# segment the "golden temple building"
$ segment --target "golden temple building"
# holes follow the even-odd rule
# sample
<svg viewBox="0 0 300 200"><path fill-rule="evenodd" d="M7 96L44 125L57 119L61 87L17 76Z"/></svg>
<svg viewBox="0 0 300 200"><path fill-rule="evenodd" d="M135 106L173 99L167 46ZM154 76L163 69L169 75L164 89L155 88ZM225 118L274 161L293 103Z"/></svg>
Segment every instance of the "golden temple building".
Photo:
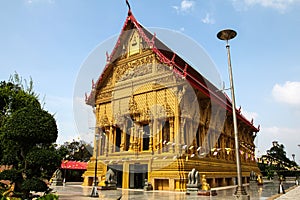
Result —
<svg viewBox="0 0 300 200"><path fill-rule="evenodd" d="M107 55L107 62L104 69L97 82L93 84L91 93L86 98L86 103L93 107L96 119L96 125L93 155L84 174L84 180L83 185L92 185L94 177L96 156L97 156L97 175L100 185L101 180L105 180L105 174L110 168L115 174L118 188L143 188L145 180L152 184L154 190L185 191L189 172L194 168L204 175L211 187L225 186L236 184L237 171L235 159L233 122L231 101L223 91L219 91L216 87L185 61L175 52L170 49L153 34L144 28L135 18L130 9L126 20L111 55ZM250 174L253 170L256 174L260 174L255 158L255 149L254 140L259 129L253 125L253 121L248 121L237 108L238 129L243 183L249 182Z"/></svg>

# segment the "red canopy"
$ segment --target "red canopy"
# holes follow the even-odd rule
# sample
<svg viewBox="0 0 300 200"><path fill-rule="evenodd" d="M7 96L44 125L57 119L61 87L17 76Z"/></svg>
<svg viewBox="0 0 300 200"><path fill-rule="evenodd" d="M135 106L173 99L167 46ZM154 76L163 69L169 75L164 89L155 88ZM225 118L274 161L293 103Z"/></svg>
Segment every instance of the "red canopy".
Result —
<svg viewBox="0 0 300 200"><path fill-rule="evenodd" d="M79 170L77 169L86 170L87 168L87 164L88 164L87 162L73 161L63 160L61 164L61 169L70 169Z"/></svg>

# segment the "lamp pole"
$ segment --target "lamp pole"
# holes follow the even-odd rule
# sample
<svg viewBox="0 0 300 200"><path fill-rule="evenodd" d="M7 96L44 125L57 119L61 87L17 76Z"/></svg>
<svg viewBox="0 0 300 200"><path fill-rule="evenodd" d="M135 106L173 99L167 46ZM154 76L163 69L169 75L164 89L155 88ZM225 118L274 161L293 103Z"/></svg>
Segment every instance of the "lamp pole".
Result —
<svg viewBox="0 0 300 200"><path fill-rule="evenodd" d="M300 148L300 144L296 145ZM297 164L297 162L295 163ZM298 166L299 165L297 165L297 166Z"/></svg>
<svg viewBox="0 0 300 200"><path fill-rule="evenodd" d="M235 198L241 200L247 199L251 199L250 198L242 184L242 176L241 167L240 154L239 145L238 132L237 123L236 112L235 97L233 80L233 76L231 63L230 48L228 41L236 37L237 34L236 31L229 29L228 29L220 31L217 35L218 39L222 40L226 40L226 45L228 61L228 67L230 83L231 94L232 102L233 123L234 127L234 131L236 155L236 162L238 181L238 185L234 194Z"/></svg>
<svg viewBox="0 0 300 200"><path fill-rule="evenodd" d="M99 197L97 189L97 164L98 150L98 146L99 134L97 133L95 133L95 144L96 148L95 157L95 167L94 180L94 184L92 190L91 197Z"/></svg>
<svg viewBox="0 0 300 200"><path fill-rule="evenodd" d="M295 163L295 154L292 154L293 160Z"/></svg>

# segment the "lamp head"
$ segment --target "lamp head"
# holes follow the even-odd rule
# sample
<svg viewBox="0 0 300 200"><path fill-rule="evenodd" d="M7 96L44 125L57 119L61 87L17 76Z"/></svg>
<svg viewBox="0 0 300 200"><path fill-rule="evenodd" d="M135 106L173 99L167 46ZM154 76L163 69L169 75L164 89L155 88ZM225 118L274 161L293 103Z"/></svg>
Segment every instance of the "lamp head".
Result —
<svg viewBox="0 0 300 200"><path fill-rule="evenodd" d="M221 40L225 40L227 41L232 39L236 37L237 33L236 31L230 29L226 29L221 31L217 34L217 37Z"/></svg>

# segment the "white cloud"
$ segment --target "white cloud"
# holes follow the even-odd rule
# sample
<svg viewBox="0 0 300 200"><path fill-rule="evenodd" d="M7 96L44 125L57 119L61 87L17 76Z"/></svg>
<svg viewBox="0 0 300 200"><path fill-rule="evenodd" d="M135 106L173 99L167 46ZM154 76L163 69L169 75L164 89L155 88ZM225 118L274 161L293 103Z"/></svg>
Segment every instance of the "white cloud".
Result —
<svg viewBox="0 0 300 200"><path fill-rule="evenodd" d="M266 150L270 149L272 146L272 141L278 141L279 144L283 144L287 153L288 158L289 157L294 153L299 151L298 143L299 144L300 144L299 140L295 139L299 137L300 131L300 127L296 128L284 127L272 126L270 127L262 127L255 142L258 147L259 153L261 155L266 153Z"/></svg>
<svg viewBox="0 0 300 200"><path fill-rule="evenodd" d="M27 0L25 1L27 4L40 3L45 3L54 4L55 2L55 0Z"/></svg>
<svg viewBox="0 0 300 200"><path fill-rule="evenodd" d="M296 139L294 138L297 138L300 132L300 128L293 128L283 127L274 126L270 127L266 127L261 129L261 134L266 136L268 135L273 138L273 140L269 142L275 141L279 141L277 142L282 143L285 145L283 146L287 146L289 145L288 143L284 144L283 141L287 141L290 140L292 141ZM300 141L295 141L296 143Z"/></svg>
<svg viewBox="0 0 300 200"><path fill-rule="evenodd" d="M288 104L294 106L300 106L300 82L292 82L288 81L284 83L286 84L281 85L279 84L275 84L272 90L272 94L276 101Z"/></svg>
<svg viewBox="0 0 300 200"><path fill-rule="evenodd" d="M194 2L193 1L183 0L181 3L181 8L183 11L187 11L193 8L194 4Z"/></svg>
<svg viewBox="0 0 300 200"><path fill-rule="evenodd" d="M173 7L178 13L182 12L187 13L193 10L194 6L195 6L195 2L190 0L182 0L180 4L180 6L173 6Z"/></svg>
<svg viewBox="0 0 300 200"><path fill-rule="evenodd" d="M211 14L207 13L205 17L206 18L201 19L202 22L206 24L214 24L215 22L216 21L212 18Z"/></svg>
<svg viewBox="0 0 300 200"><path fill-rule="evenodd" d="M295 4L300 2L300 0L232 0L234 6L240 10L242 8L246 9L253 6L258 5L263 7L270 8L277 10L282 13L284 13L287 9Z"/></svg>

